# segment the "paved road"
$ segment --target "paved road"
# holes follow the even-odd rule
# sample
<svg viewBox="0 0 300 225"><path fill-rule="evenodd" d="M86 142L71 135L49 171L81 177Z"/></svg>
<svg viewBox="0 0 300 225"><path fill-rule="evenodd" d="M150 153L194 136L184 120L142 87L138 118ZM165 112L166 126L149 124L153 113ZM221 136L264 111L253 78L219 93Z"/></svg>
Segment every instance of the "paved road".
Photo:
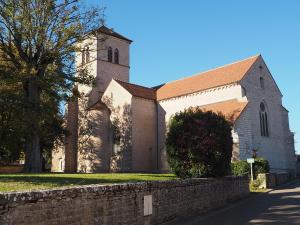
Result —
<svg viewBox="0 0 300 225"><path fill-rule="evenodd" d="M184 219L168 225L267 225L279 224L282 225L293 225L297 224L300 225L300 179L290 184L277 190L262 194L258 194L254 196L236 203L223 209L190 219Z"/></svg>

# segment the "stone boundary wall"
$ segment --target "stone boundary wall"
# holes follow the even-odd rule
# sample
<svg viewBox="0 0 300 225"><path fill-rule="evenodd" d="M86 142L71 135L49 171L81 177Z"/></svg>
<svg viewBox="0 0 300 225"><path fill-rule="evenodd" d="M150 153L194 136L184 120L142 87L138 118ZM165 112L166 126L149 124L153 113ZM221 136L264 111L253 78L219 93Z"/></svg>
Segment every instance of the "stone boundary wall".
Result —
<svg viewBox="0 0 300 225"><path fill-rule="evenodd" d="M23 165L9 165L7 166L0 166L0 174L13 173L19 173L23 171Z"/></svg>
<svg viewBox="0 0 300 225"><path fill-rule="evenodd" d="M131 183L108 185L93 185L40 191L9 193L0 194L0 225L97 225L116 225L114 224L132 225L161 224L179 217L202 213L215 208L223 206L228 202L236 200L245 197L249 194L249 182L248 178L242 177L228 177L220 179L196 179Z"/></svg>
<svg viewBox="0 0 300 225"><path fill-rule="evenodd" d="M294 173L283 172L281 173L266 173L258 174L258 175L257 179L260 180L261 184L260 184L259 188L273 188L280 185L284 184L296 178L296 174Z"/></svg>
<svg viewBox="0 0 300 225"><path fill-rule="evenodd" d="M297 161L296 166L296 176L300 178L300 155L299 157L299 161Z"/></svg>
<svg viewBox="0 0 300 225"><path fill-rule="evenodd" d="M294 179L295 179L295 173L290 173L287 172L283 173L277 173L276 176L276 185L279 185L284 184Z"/></svg>

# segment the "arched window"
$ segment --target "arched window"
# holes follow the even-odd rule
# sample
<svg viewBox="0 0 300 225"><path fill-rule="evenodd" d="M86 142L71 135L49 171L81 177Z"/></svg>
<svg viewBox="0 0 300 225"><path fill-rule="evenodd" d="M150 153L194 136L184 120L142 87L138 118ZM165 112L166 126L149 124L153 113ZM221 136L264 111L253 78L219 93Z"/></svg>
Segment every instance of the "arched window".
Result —
<svg viewBox="0 0 300 225"><path fill-rule="evenodd" d="M260 77L260 85L263 90L265 87L264 82L264 78L262 77Z"/></svg>
<svg viewBox="0 0 300 225"><path fill-rule="evenodd" d="M114 51L114 62L115 64L119 64L119 51L120 50L116 49Z"/></svg>
<svg viewBox="0 0 300 225"><path fill-rule="evenodd" d="M265 104L262 102L260 105L260 122L261 136L268 137L269 135L268 118Z"/></svg>
<svg viewBox="0 0 300 225"><path fill-rule="evenodd" d="M112 62L112 57L113 59L112 55L113 53L112 54L112 49L110 46L108 49L108 62Z"/></svg>
<svg viewBox="0 0 300 225"><path fill-rule="evenodd" d="M89 47L86 47L85 50L85 56L86 54L85 59L86 63L89 63L90 61L90 52Z"/></svg>

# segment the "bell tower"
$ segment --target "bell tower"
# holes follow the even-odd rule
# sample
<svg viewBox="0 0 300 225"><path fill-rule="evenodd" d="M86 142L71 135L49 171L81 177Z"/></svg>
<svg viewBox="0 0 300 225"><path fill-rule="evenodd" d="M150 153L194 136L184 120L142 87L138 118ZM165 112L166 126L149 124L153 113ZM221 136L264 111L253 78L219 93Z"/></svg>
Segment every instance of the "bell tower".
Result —
<svg viewBox="0 0 300 225"><path fill-rule="evenodd" d="M77 120L73 119L68 115L69 120L67 125L69 133L65 150L65 166L71 173L77 166L77 171L84 172L110 172L110 160L112 148L111 134L110 113L109 109L101 101L102 96L112 79L117 79L125 82L129 82L129 70L130 66L129 53L130 45L132 41L105 26L102 26L96 30L84 41L80 45L81 52L76 57L76 66L84 68L95 78L95 83L93 87L84 85L78 85L78 90L81 96L75 103L78 114L74 116ZM71 115L75 112L72 107ZM70 126L74 124L78 127ZM68 103L73 105L73 102Z"/></svg>
<svg viewBox="0 0 300 225"><path fill-rule="evenodd" d="M130 61L129 57L130 45L132 41L110 29L102 25L97 31L97 47L98 51L97 62L97 78L96 76L97 84L97 88L103 93L110 82L113 78L118 79L125 82L129 82L129 75Z"/></svg>
<svg viewBox="0 0 300 225"><path fill-rule="evenodd" d="M90 101L94 102L99 99L109 84L112 79L117 79L125 82L129 82L130 56L130 45L132 41L111 29L105 26L101 26L101 27L97 29L92 37L84 41L81 45L82 52L77 55L76 64L78 66L84 66L88 69L89 73L93 75L96 81L96 83L93 88L82 85L78 87L80 92L90 96Z"/></svg>

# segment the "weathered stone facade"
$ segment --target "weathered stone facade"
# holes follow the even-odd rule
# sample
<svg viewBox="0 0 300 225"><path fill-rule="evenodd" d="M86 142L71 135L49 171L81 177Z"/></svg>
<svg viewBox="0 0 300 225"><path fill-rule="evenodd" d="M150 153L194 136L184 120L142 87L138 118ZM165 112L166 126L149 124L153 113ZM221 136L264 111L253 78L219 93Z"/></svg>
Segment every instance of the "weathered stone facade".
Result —
<svg viewBox="0 0 300 225"><path fill-rule="evenodd" d="M159 112L162 116L161 120L165 119L165 123L160 123L160 130L166 130L165 126L168 122L171 116L190 107L194 107L212 104L216 104L232 100L236 100L240 102L247 102L247 106L234 122L233 133L234 149L233 153L235 159L240 159L244 160L252 156L254 150L256 150L258 155L265 158L269 161L273 171L282 171L295 170L295 156L294 139L293 134L290 130L289 125L288 111L282 105L282 95L269 70L261 56L257 56L256 60L241 80L227 85L216 87L201 91L177 97L165 99L158 101L160 108ZM265 137L261 135L260 117L259 118L260 105L262 102L266 105L268 117L269 136ZM159 148L161 150L162 162L167 169L166 160L166 155L164 147L165 139L164 135L160 133ZM264 81L264 87L259 86L261 77Z"/></svg>
<svg viewBox="0 0 300 225"><path fill-rule="evenodd" d="M78 85L79 98L68 103L67 126L68 134L66 137L66 143L65 148L58 148L53 151L52 158L52 172L83 172L87 173L96 172L106 172L113 171L113 167L117 165L117 171L130 171L132 167L131 164L131 150L125 149L127 153L123 154L128 159L115 157L113 154L113 146L111 112L109 107L101 102L101 98L109 83L113 78L127 82L129 81L129 46L131 41L125 38L119 36L115 36L113 32L104 27L95 32L90 38L79 44L82 49L89 49L89 61L83 60L84 55L84 51L76 55L76 65L80 68L85 68L87 72L94 76L96 84L93 87L85 85ZM110 62L107 54L108 48L112 48L113 60ZM114 51L119 51L118 58L118 62L114 62Z"/></svg>
<svg viewBox="0 0 300 225"><path fill-rule="evenodd" d="M233 149L233 160L245 159L251 157L254 152L268 160L273 171L282 171L295 170L296 163L294 141L294 136L289 127L288 111L282 105L282 95L261 55L255 56L189 77L150 88L129 83L129 49L131 41L110 30L105 30L105 39L101 31L96 38L86 41L81 45L85 46L88 41L92 42L91 46L97 48L97 51L90 52L93 60L85 65L96 78L96 84L93 88L82 85L77 86L79 91L88 103L88 107L78 107L79 122L78 129L71 122L69 127L71 135L67 138L67 143L65 151L66 170L71 172L70 167L74 168L77 162L77 171L84 172L148 171L162 172L169 171L165 146L166 135L169 121L174 114L190 107L199 107L219 113L223 113L234 124L232 134L234 144ZM53 162L52 171L59 172L57 165L62 158L63 153L57 151L53 156ZM118 62L113 61L115 56L108 57L108 49L118 50ZM78 109L68 112L68 121L75 121ZM263 126L260 109L262 103L265 109ZM76 62L81 67L80 53ZM262 129L267 129L269 134L262 134ZM75 135L78 131L78 141Z"/></svg>
<svg viewBox="0 0 300 225"><path fill-rule="evenodd" d="M260 55L251 68L251 69L240 83L240 85L246 89L246 97L249 103L245 111L241 116L244 121L237 124L239 129L238 134L240 138L240 147L241 159L245 159L252 155L252 150L255 149L258 151L258 155L263 157L268 160L273 171L278 171L295 170L295 165L296 161L295 156L295 151L292 134L289 127L288 111L282 106L282 95L276 83L262 57ZM260 118L259 119L260 106L261 102L265 105L268 117L269 135L266 137L261 135ZM262 78L264 87L261 87L260 82L261 77Z"/></svg>
<svg viewBox="0 0 300 225"><path fill-rule="evenodd" d="M215 208L222 206L231 201L246 197L249 193L248 179L239 177L233 178L228 177L221 179L198 179L186 180L160 181L141 183L134 183L110 185L94 185L45 191L24 192L16 193L0 194L0 225L6 225L100 225L140 225L161 224L179 217L202 213ZM144 196L152 195L152 203L148 202L152 208L150 215L145 216Z"/></svg>

